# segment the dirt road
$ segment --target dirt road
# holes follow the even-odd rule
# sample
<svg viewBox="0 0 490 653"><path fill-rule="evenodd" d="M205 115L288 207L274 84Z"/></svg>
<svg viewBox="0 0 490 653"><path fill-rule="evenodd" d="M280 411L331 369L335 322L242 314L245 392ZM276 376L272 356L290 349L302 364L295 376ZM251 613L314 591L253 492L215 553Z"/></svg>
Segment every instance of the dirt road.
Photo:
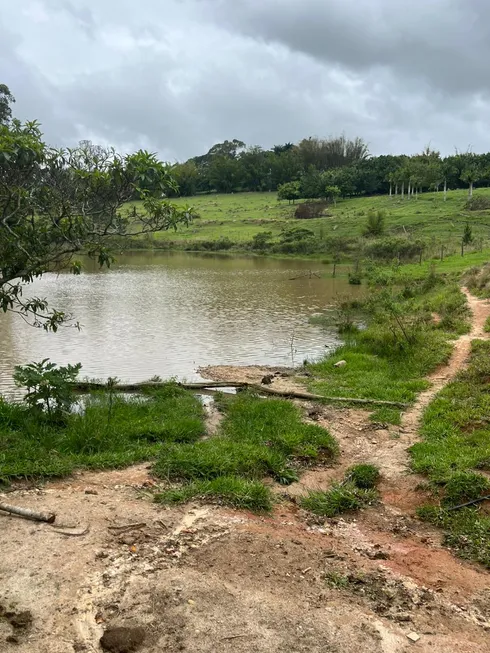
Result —
<svg viewBox="0 0 490 653"><path fill-rule="evenodd" d="M310 470L288 491L271 516L263 517L213 506L192 505L167 510L150 502L154 483L145 464L120 471L82 474L38 487L19 487L5 496L10 503L58 513L56 528L0 514L0 650L24 653L64 653L101 651L99 641L104 632L115 626L138 629L117 632L105 643L114 651L214 653L240 652L337 653L401 653L412 650L426 653L490 653L490 582L486 570L459 560L440 545L441 534L413 518L413 507L423 500L415 478L407 474L407 447L415 441L420 413L435 393L464 366L472 338L483 336L483 324L490 311L489 303L468 297L474 314L472 334L458 339L450 363L431 377L432 387L405 416L402 427L378 428L367 420L367 412L326 407L314 417L338 438L343 454L338 468ZM310 487L325 488L355 461L374 461L383 470L382 504L355 516L318 523L299 510L290 498ZM77 526L70 536L63 527ZM137 527L127 530L117 528L132 524Z"/></svg>

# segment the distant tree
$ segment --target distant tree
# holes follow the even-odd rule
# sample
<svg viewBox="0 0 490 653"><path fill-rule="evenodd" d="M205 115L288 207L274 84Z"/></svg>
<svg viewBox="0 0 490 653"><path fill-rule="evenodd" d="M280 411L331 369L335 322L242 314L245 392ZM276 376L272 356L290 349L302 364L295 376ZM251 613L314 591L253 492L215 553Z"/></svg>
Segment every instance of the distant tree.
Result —
<svg viewBox="0 0 490 653"><path fill-rule="evenodd" d="M11 118L12 114L11 104L15 103L15 99L10 90L8 86L4 84L0 84L0 124L5 124L9 122Z"/></svg>
<svg viewBox="0 0 490 653"><path fill-rule="evenodd" d="M240 186L244 189L251 191L267 190L271 190L270 176L271 172L266 153L260 146L251 146L239 154L240 176Z"/></svg>
<svg viewBox="0 0 490 653"><path fill-rule="evenodd" d="M175 164L172 168L172 174L178 186L178 191L175 193L181 196L192 196L196 194L199 188L200 176L199 168L194 161L190 160L180 164Z"/></svg>
<svg viewBox="0 0 490 653"><path fill-rule="evenodd" d="M448 180L457 173L457 170L453 164L451 159L445 159L441 165L441 176L443 181L444 187L444 201L448 201L447 200Z"/></svg>
<svg viewBox="0 0 490 653"><path fill-rule="evenodd" d="M240 186L240 164L238 160L232 157L221 155L216 155L211 160L207 169L207 175L211 188L219 192L228 193L238 190Z"/></svg>
<svg viewBox="0 0 490 653"><path fill-rule="evenodd" d="M294 205L295 200L300 198L300 181L294 181L283 184L278 187L278 200L288 200L289 203L293 202Z"/></svg>
<svg viewBox="0 0 490 653"><path fill-rule="evenodd" d="M362 161L368 158L369 154L368 148L365 142L360 138L350 140L343 136L327 139L320 139L311 137L307 139L303 139L297 146L305 170L312 166L319 170L325 170L333 168L338 168L349 165Z"/></svg>
<svg viewBox="0 0 490 653"><path fill-rule="evenodd" d="M314 199L322 197L324 195L325 183L325 179L323 173L311 164L308 169L302 174L300 181L300 189L301 197L308 199Z"/></svg>
<svg viewBox="0 0 490 653"><path fill-rule="evenodd" d="M280 155L291 150L295 147L293 143L289 142L288 142L283 145L275 145L273 148L273 153L276 155Z"/></svg>
<svg viewBox="0 0 490 653"><path fill-rule="evenodd" d="M357 190L356 181L356 169L352 167L343 167L330 170L324 173L323 180L326 186L335 186L339 188L341 197L347 197L355 195Z"/></svg>
<svg viewBox="0 0 490 653"><path fill-rule="evenodd" d="M483 177L482 172L477 163L469 158L461 174L460 179L468 184L468 197L471 199L473 196L473 192L474 184L478 182Z"/></svg>
<svg viewBox="0 0 490 653"><path fill-rule="evenodd" d="M276 188L280 185L292 181L297 181L300 177L302 173L302 163L296 148L292 148L282 152L277 155L272 152L267 152L267 163L270 176L271 187Z"/></svg>
<svg viewBox="0 0 490 653"><path fill-rule="evenodd" d="M325 197L336 205L337 200L340 195L341 195L341 191L339 187L335 185L327 185L325 189Z"/></svg>

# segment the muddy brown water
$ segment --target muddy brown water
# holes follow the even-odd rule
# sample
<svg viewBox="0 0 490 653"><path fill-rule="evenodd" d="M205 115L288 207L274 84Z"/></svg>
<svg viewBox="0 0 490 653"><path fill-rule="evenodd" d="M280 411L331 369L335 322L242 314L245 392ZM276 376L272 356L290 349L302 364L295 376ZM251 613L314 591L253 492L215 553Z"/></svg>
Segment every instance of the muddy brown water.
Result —
<svg viewBox="0 0 490 653"><path fill-rule="evenodd" d="M0 315L0 392L12 392L12 374L15 365L48 358L59 364L82 362L82 375L101 378L115 376L126 381L142 381L156 374L164 378L199 379L196 370L199 366L223 364L299 365L305 358L316 359L338 342L334 331L309 323L310 316L324 310L338 294L344 295L359 290L348 285L346 276L333 279L329 275L330 268L315 261L286 260L169 253L134 252L121 255L112 269L102 271L92 262L87 263L81 276L47 274L26 289L25 296L46 297L52 306L73 314L82 326L81 331L65 327L55 334L32 328L15 314ZM328 273L324 278L310 277L310 271Z"/></svg>

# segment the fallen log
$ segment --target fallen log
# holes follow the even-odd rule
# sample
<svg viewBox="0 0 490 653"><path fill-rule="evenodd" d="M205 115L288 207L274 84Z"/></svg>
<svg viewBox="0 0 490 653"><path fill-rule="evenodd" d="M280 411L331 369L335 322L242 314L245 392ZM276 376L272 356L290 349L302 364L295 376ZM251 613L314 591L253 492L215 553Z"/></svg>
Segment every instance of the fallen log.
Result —
<svg viewBox="0 0 490 653"><path fill-rule="evenodd" d="M266 386L247 382L225 381L211 382L177 383L181 388L188 390L203 390L214 391L225 388L238 388L249 389L261 393L287 398L295 398L318 402L334 402L367 405L376 405L406 408L411 404L401 402L364 398L340 397L319 395L306 392L291 390L279 390ZM142 383L125 384L117 385L112 389L116 392L136 392L146 389L157 389L165 385L165 382L140 382ZM77 382L72 385L74 391L82 393L94 390L102 390L107 389L106 384L95 382Z"/></svg>
<svg viewBox="0 0 490 653"><path fill-rule="evenodd" d="M14 506L8 504L0 503L0 510L12 514L14 514L23 518L36 521L46 522L52 524L55 520L57 516L53 513L41 513L25 508Z"/></svg>

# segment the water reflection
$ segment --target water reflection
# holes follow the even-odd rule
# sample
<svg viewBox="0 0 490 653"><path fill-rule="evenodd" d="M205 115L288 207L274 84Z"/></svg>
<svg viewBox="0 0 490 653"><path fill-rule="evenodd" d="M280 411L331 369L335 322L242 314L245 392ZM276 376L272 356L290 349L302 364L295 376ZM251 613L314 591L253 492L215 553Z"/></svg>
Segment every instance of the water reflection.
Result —
<svg viewBox="0 0 490 653"><path fill-rule="evenodd" d="M66 327L54 335L30 328L15 314L0 315L0 389L9 389L14 365L48 357L60 364L82 362L82 374L99 377L116 376L127 381L145 380L154 375L192 379L198 378L196 368L201 365L224 364L257 364L288 365L317 357L336 342L335 335L308 323L308 317L328 306L335 294L352 291L344 279L309 277L308 270L322 270L320 262L160 253L137 252L119 256L117 265L110 271L101 271L90 262L81 276L50 274L35 282L28 290L29 294L47 297L52 305L75 315L82 325L82 332Z"/></svg>

